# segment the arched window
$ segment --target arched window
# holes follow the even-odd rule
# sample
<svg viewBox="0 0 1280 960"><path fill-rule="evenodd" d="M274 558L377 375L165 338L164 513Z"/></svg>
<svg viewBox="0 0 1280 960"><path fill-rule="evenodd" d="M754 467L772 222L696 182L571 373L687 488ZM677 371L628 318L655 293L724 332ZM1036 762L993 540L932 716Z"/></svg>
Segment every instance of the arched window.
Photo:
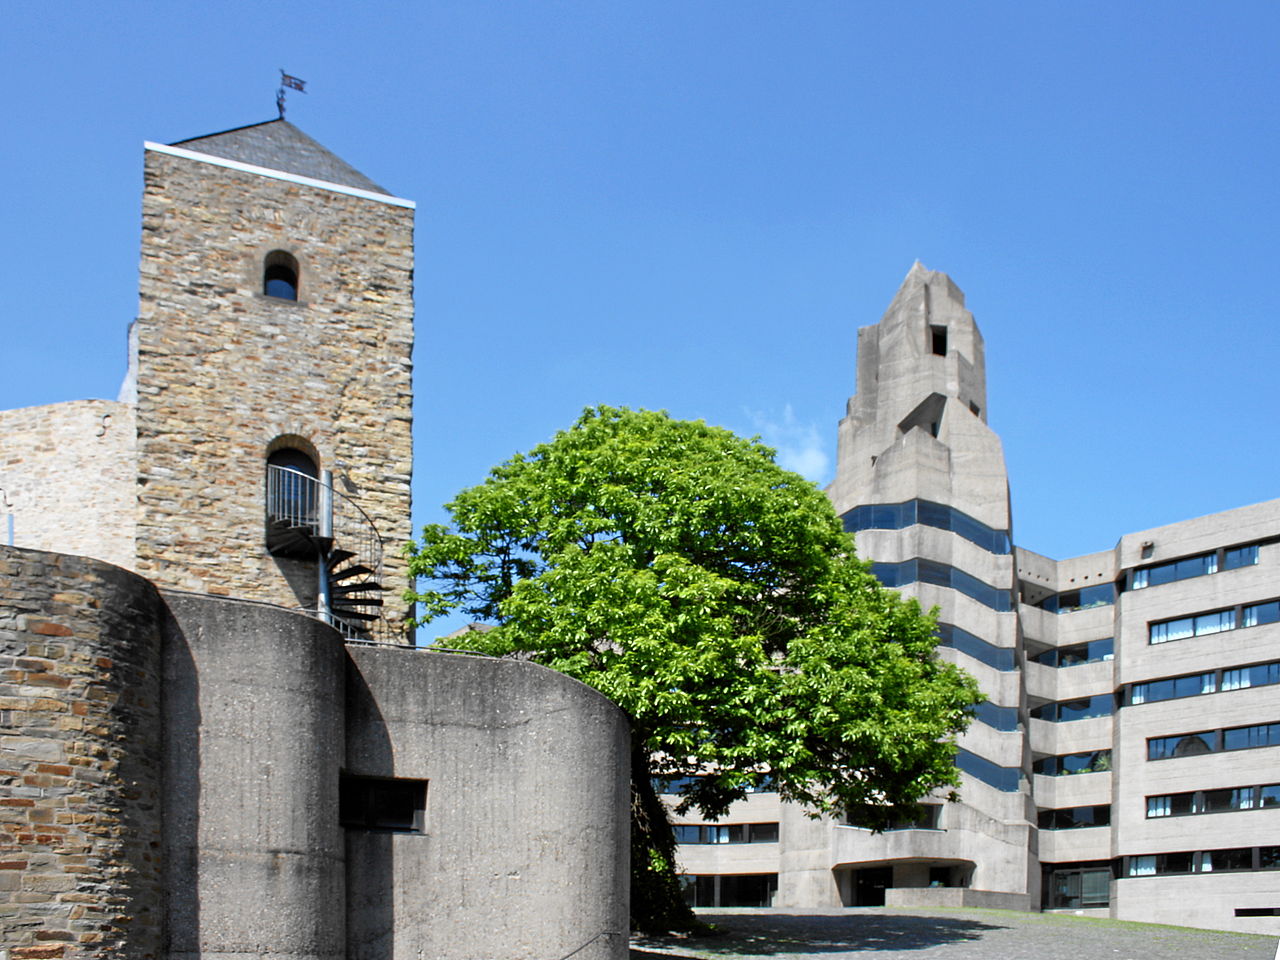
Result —
<svg viewBox="0 0 1280 960"><path fill-rule="evenodd" d="M317 522L319 502L318 469L316 462L306 453L298 449L285 447L274 451L268 456L267 497L268 519L290 527L314 527Z"/></svg>
<svg viewBox="0 0 1280 960"><path fill-rule="evenodd" d="M298 264L295 258L285 251L275 250L266 256L264 263L263 293L268 296L280 299L296 301L298 297L298 285L299 277Z"/></svg>

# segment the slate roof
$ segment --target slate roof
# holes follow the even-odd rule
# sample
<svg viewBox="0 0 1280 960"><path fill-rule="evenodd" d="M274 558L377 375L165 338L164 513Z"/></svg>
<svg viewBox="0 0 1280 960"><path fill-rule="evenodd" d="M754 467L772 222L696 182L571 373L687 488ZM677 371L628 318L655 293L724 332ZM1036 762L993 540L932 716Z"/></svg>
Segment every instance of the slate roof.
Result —
<svg viewBox="0 0 1280 960"><path fill-rule="evenodd" d="M194 151L337 184L389 195L389 191L371 180L286 120L276 119L169 144Z"/></svg>

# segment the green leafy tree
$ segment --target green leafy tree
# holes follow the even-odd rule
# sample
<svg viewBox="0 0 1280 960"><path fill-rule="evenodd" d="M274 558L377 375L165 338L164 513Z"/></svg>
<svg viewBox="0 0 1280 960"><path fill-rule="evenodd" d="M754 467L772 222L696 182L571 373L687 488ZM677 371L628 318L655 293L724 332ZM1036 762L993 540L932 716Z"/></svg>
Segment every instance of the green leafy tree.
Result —
<svg viewBox="0 0 1280 960"><path fill-rule="evenodd" d="M697 924L679 896L673 831L651 779L691 777L679 805L716 818L751 789L766 785L817 815L860 807L860 824L880 813L882 827L934 789L957 786L954 742L981 696L971 678L936 657L935 623L911 600L882 587L859 559L826 497L810 483L776 465L771 448L700 422L675 421L664 413L598 407L547 443L494 468L484 483L463 491L449 504L450 526L430 525L407 551L423 622L455 609L496 626L457 641L480 653L527 656L599 689L628 715L632 733L632 921L642 931L689 928Z"/></svg>

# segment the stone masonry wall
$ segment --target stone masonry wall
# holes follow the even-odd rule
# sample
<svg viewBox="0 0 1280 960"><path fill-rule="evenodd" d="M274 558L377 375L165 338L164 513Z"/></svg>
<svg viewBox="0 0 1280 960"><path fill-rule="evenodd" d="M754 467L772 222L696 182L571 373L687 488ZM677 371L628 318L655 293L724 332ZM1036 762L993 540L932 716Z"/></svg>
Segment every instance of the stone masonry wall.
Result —
<svg viewBox="0 0 1280 960"><path fill-rule="evenodd" d="M314 574L297 561L279 560L266 552L264 538L264 472L269 443L293 435L319 454L320 468L334 470L336 487L371 516L386 544L389 609L408 581L398 548L410 535L413 210L151 151L146 157L137 359L139 482L136 569L161 586L305 607L315 604ZM262 294L263 259L273 250L289 251L300 265L299 299L294 303Z"/></svg>
<svg viewBox="0 0 1280 960"><path fill-rule="evenodd" d="M13 517L14 545L89 556L128 568L133 568L135 491L134 418L131 405L107 400L84 400L0 412L0 543L8 544L8 513Z"/></svg>
<svg viewBox="0 0 1280 960"><path fill-rule="evenodd" d="M137 960L161 957L163 929L161 842L160 599L150 584L122 569L84 558L0 546L0 939L12 960L114 958Z"/></svg>

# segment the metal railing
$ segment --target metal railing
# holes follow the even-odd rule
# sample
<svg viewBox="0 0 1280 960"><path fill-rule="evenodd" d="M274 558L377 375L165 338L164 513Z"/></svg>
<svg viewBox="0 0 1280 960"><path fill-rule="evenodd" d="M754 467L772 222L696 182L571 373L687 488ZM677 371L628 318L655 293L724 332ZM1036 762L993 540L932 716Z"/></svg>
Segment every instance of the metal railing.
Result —
<svg viewBox="0 0 1280 960"><path fill-rule="evenodd" d="M384 572L384 544L373 521L355 501L333 487L331 472L325 470L319 479L295 469L268 464L265 496L267 527L278 524L312 540L319 554L318 604L315 609L301 608L307 613L333 625L348 638L390 637L394 631L384 615L372 621L343 617L341 610L333 610L331 574L340 574L345 567L360 565L370 571L360 575L361 579L376 584L382 584ZM380 598L381 590L343 591L344 602ZM339 550L352 555L335 561Z"/></svg>

